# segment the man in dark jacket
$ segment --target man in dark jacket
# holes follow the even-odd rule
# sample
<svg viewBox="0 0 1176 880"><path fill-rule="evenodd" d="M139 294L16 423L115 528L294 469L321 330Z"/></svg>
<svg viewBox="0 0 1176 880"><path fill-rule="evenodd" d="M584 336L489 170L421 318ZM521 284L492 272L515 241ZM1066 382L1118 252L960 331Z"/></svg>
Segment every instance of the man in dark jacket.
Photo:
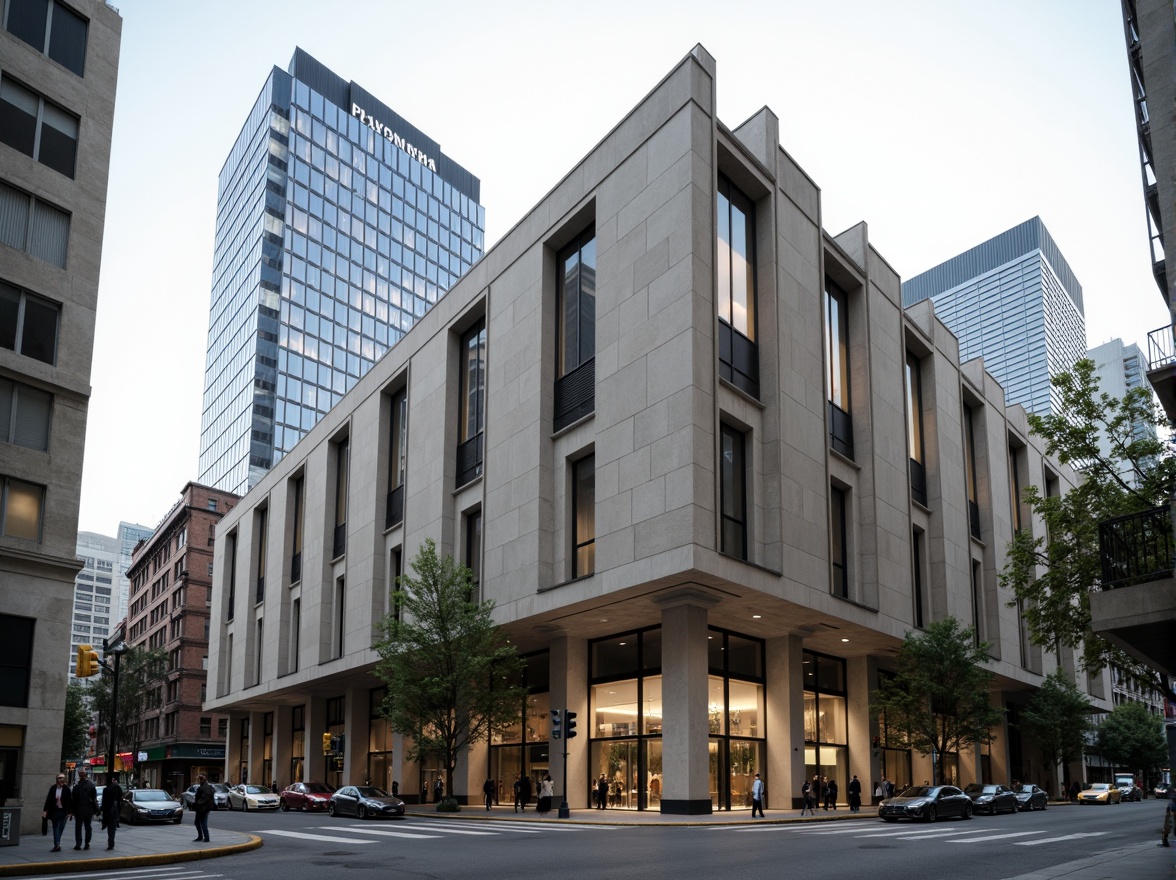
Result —
<svg viewBox="0 0 1176 880"><path fill-rule="evenodd" d="M525 813L525 808L532 798L533 790L531 778L529 774L524 774L520 781L520 809Z"/></svg>
<svg viewBox="0 0 1176 880"><path fill-rule="evenodd" d="M65 774L58 774L54 785L49 788L44 804L42 818L50 821L53 831L54 844L51 851L57 852L61 851L60 842L68 819L72 814L72 793L66 782Z"/></svg>
<svg viewBox="0 0 1176 880"><path fill-rule="evenodd" d="M193 842L210 842L208 827L208 815L215 805L215 790L207 781L205 774L199 774L198 779L199 783L194 799L195 824L197 832L197 836Z"/></svg>
<svg viewBox="0 0 1176 880"><path fill-rule="evenodd" d="M84 831L84 849L90 849L92 834L92 818L98 811L97 791L95 785L89 779L86 770L78 770L78 780L73 789L73 808L75 823L75 850L83 849L83 829Z"/></svg>
<svg viewBox="0 0 1176 880"><path fill-rule="evenodd" d="M116 832L119 823L123 793L115 775L112 773L107 775L107 783L104 789L101 807L103 828L107 831L108 843L107 850L113 850Z"/></svg>
<svg viewBox="0 0 1176 880"><path fill-rule="evenodd" d="M849 804L851 812L859 812L861 804L861 795L862 787L857 775L854 775L848 786Z"/></svg>

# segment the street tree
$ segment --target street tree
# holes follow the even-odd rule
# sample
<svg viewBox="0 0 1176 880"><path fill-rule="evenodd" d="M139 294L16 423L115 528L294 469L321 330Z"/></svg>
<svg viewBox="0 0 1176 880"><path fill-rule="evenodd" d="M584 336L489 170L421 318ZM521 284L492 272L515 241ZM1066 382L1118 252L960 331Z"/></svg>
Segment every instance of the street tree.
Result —
<svg viewBox="0 0 1176 880"><path fill-rule="evenodd" d="M1080 759L1089 733L1093 730L1090 702L1086 696L1059 668L1044 679L1040 689L1034 694L1026 708L1021 712L1018 727L1037 745L1046 764L1055 767Z"/></svg>
<svg viewBox="0 0 1176 880"><path fill-rule="evenodd" d="M1152 714L1142 703L1126 702L1116 707L1097 727L1097 744L1103 755L1118 767L1151 776L1168 761L1168 749L1164 733L1164 722L1160 716Z"/></svg>
<svg viewBox="0 0 1176 880"><path fill-rule="evenodd" d="M119 661L120 671L117 712L115 717L116 729L110 728L114 657L108 654L105 662L108 667L100 678L92 682L90 689L91 705L106 729L108 745L112 740L115 752L128 751L137 755L145 739L145 718L148 713L161 707L168 668L168 652L164 648L151 649L139 646L128 648Z"/></svg>
<svg viewBox="0 0 1176 880"><path fill-rule="evenodd" d="M1131 389L1120 399L1100 391L1094 361L1080 360L1071 371L1052 378L1058 409L1049 415L1028 415L1031 432L1044 440L1047 454L1075 468L1081 478L1078 485L1064 495L1046 495L1037 484L1025 487L1021 500L1045 523L1044 532L1036 537L1027 529L1020 530L1011 541L1000 583L1015 594L1008 604L1021 606L1032 643L1053 650L1066 646L1079 652L1084 669L1093 675L1112 663L1142 685L1162 688L1175 700L1168 681L1091 630L1090 594L1101 588L1099 522L1169 504L1176 481L1176 461L1167 442L1167 421L1146 387ZM1171 552L1171 527L1154 544L1165 557ZM1109 440L1100 447L1100 432ZM1140 430L1140 426L1152 426L1155 430ZM1158 564L1171 565L1167 557Z"/></svg>
<svg viewBox="0 0 1176 880"><path fill-rule="evenodd" d="M991 729L1003 720L1003 711L990 703L989 688L993 676L985 667L989 646L985 643L976 644L974 629L963 627L951 616L929 624L920 632L908 632L899 650L893 675L882 677L873 699L874 712L891 735L898 735L921 754L940 756L992 742ZM944 770L942 760L935 760L937 781L944 781Z"/></svg>
<svg viewBox="0 0 1176 880"><path fill-rule="evenodd" d="M63 762L80 756L85 752L89 736L90 716L87 694L88 689L75 678L68 682L65 694L64 721L62 739L61 758Z"/></svg>
<svg viewBox="0 0 1176 880"><path fill-rule="evenodd" d="M394 610L381 622L382 637L375 647L380 656L375 673L388 687L381 711L394 731L411 739L405 753L409 760L437 759L445 769L446 793L453 793L453 773L460 755L498 730L518 721L526 690L520 685L524 663L492 618L493 602L474 599L472 573L449 555L438 555L434 541L427 539L410 564L413 573L400 576L398 590L393 591Z"/></svg>

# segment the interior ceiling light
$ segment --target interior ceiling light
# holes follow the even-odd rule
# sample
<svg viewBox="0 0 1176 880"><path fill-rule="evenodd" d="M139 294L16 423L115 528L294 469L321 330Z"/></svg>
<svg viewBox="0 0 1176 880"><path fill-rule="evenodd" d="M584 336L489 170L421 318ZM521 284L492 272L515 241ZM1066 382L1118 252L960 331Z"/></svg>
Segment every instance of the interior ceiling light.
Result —
<svg viewBox="0 0 1176 880"><path fill-rule="evenodd" d="M753 614L751 619L761 619L763 615L757 614Z"/></svg>
<svg viewBox="0 0 1176 880"><path fill-rule="evenodd" d="M849 639L847 638L843 638L840 640L844 643L848 643L849 641Z"/></svg>

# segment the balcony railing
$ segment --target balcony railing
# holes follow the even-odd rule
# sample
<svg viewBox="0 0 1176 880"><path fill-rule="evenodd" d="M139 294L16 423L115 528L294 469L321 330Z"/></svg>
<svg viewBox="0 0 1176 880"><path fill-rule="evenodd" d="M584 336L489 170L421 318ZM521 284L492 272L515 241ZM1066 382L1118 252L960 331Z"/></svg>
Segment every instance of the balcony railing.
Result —
<svg viewBox="0 0 1176 880"><path fill-rule="evenodd" d="M1099 523L1099 534L1103 590L1125 587L1172 577L1176 558L1170 506L1165 505L1137 513L1118 517Z"/></svg>
<svg viewBox="0 0 1176 880"><path fill-rule="evenodd" d="M1172 364L1176 362L1176 336L1173 325L1166 325L1148 333L1148 370L1153 371Z"/></svg>
<svg viewBox="0 0 1176 880"><path fill-rule="evenodd" d="M912 458L910 461L910 479L912 498L926 508L928 502L927 495L927 491L926 470L924 465Z"/></svg>
<svg viewBox="0 0 1176 880"><path fill-rule="evenodd" d="M402 523L403 519L404 497L404 486L400 485L387 493L386 502L386 511L385 528L391 528Z"/></svg>
<svg viewBox="0 0 1176 880"><path fill-rule="evenodd" d="M333 551L332 558L337 558L343 555L346 550L346 524L345 522L335 526L333 536Z"/></svg>
<svg viewBox="0 0 1176 880"><path fill-rule="evenodd" d="M592 358L565 375L556 380L554 388L553 431L559 431L594 411L595 371L595 359Z"/></svg>
<svg viewBox="0 0 1176 880"><path fill-rule="evenodd" d="M456 462L456 488L459 488L482 474L483 456L483 433L480 432L473 437L463 442L457 447Z"/></svg>
<svg viewBox="0 0 1176 880"><path fill-rule="evenodd" d="M853 461L854 455L853 423L851 415L843 410L835 403L828 401L828 407L830 446L833 450Z"/></svg>

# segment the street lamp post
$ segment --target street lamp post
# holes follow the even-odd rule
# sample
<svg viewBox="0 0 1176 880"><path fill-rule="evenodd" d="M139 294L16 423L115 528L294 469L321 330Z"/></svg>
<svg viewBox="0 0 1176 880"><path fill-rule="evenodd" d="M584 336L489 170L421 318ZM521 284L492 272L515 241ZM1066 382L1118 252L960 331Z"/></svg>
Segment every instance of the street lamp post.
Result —
<svg viewBox="0 0 1176 880"><path fill-rule="evenodd" d="M118 716L118 699L121 656L129 649L122 639L112 646L104 640L104 654L113 653L114 657L112 692L109 727L107 762L107 775L114 773Z"/></svg>

